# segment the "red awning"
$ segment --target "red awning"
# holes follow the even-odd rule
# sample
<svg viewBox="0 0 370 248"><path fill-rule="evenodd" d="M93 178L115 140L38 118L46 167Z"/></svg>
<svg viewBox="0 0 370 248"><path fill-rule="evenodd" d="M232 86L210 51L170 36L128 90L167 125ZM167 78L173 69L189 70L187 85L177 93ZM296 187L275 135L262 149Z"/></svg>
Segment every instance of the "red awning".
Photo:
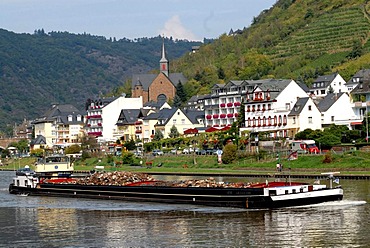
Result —
<svg viewBox="0 0 370 248"><path fill-rule="evenodd" d="M350 125L354 126L355 125L362 125L362 122L351 122Z"/></svg>
<svg viewBox="0 0 370 248"><path fill-rule="evenodd" d="M195 128L191 128L186 130L185 129L184 134L194 134L198 133L198 130Z"/></svg>
<svg viewBox="0 0 370 248"><path fill-rule="evenodd" d="M230 126L226 126L221 129L222 131L226 131L230 129L232 127Z"/></svg>
<svg viewBox="0 0 370 248"><path fill-rule="evenodd" d="M225 126L223 127L211 127L205 130L205 132L210 132L221 131L225 131L229 130L231 126Z"/></svg>

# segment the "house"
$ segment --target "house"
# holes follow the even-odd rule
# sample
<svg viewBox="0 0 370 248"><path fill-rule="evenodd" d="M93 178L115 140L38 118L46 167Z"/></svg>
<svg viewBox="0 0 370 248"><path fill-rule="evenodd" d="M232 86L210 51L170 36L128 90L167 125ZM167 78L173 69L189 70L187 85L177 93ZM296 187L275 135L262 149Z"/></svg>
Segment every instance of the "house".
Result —
<svg viewBox="0 0 370 248"><path fill-rule="evenodd" d="M199 127L203 127L202 120L204 113L195 111L193 112L189 111L187 116L186 112L178 108L173 108L171 109L161 109L158 113L153 113L143 118L144 141L151 141L157 131L161 131L165 138L169 138L170 133L173 126L175 126L180 135L184 134L184 131L191 128ZM148 135L150 138L147 139Z"/></svg>
<svg viewBox="0 0 370 248"><path fill-rule="evenodd" d="M45 148L61 147L65 147L74 144L79 143L79 137L83 134L84 120L82 112L72 105L68 104L64 104L58 105L56 104L51 107L43 116L38 118L32 122L35 132L35 136L42 135L45 139Z"/></svg>
<svg viewBox="0 0 370 248"><path fill-rule="evenodd" d="M306 91L299 86L294 80L288 79L284 80L284 79L267 79L263 80L250 81L250 85L254 84L254 89L247 93L245 104L245 127L240 130L247 130L253 133L256 132L269 132L271 137L294 137L297 130L296 125L290 126L288 122L288 117L293 107L299 98L308 97Z"/></svg>
<svg viewBox="0 0 370 248"><path fill-rule="evenodd" d="M132 97L142 97L142 103L144 104L151 101L158 102L165 102L170 100L174 98L176 93L176 86L180 83L184 84L188 81L182 73L170 73L169 66L169 62L166 57L165 50L164 41L162 47L162 56L159 62L160 66L160 70L159 74L134 74L132 78Z"/></svg>
<svg viewBox="0 0 370 248"><path fill-rule="evenodd" d="M45 149L46 144L46 140L44 136L42 135L37 135L35 139L33 139L30 143L30 149L31 151L37 149Z"/></svg>
<svg viewBox="0 0 370 248"><path fill-rule="evenodd" d="M188 100L186 105L185 108L188 109L200 110L204 110L204 102L205 98L209 97L209 95L194 95Z"/></svg>
<svg viewBox="0 0 370 248"><path fill-rule="evenodd" d="M356 87L351 91L352 107L355 113L355 115L361 118L369 112L370 102L370 78L368 74L363 73L362 76L354 77L353 79L358 83Z"/></svg>
<svg viewBox="0 0 370 248"><path fill-rule="evenodd" d="M118 119L117 123L116 123L118 131L115 133L114 137L123 141L137 140L141 140L142 138L142 118L146 115L143 113L147 112L140 109L122 109Z"/></svg>
<svg viewBox="0 0 370 248"><path fill-rule="evenodd" d="M338 72L328 75L319 76L312 84L312 85L310 89L310 93L318 97L323 97L327 95L329 93L335 93L348 92L348 91L345 80L341 77L339 73L336 73Z"/></svg>
<svg viewBox="0 0 370 248"><path fill-rule="evenodd" d="M237 120L242 102L245 101L245 96L248 91L251 92L255 88L255 84L248 81L243 80L241 81L230 81L225 84L215 84L211 89L211 94L205 95L203 99L205 115L205 126L210 127L222 127L230 125Z"/></svg>
<svg viewBox="0 0 370 248"><path fill-rule="evenodd" d="M356 115L352 107L350 98L347 93L330 93L321 100L317 105L321 113L322 117L321 119L323 128L330 126L331 124L340 125L346 125L350 129L354 129L351 127L357 123L362 123L362 118Z"/></svg>
<svg viewBox="0 0 370 248"><path fill-rule="evenodd" d="M370 80L370 69L363 69L359 71L346 83L347 91L350 92L361 82L368 81Z"/></svg>
<svg viewBox="0 0 370 248"><path fill-rule="evenodd" d="M291 131L292 135L289 136L294 138L294 137L297 132L304 131L306 129L310 129L314 130L322 128L321 121L321 113L314 102L311 97L299 97L288 115L288 125Z"/></svg>
<svg viewBox="0 0 370 248"><path fill-rule="evenodd" d="M119 132L116 125L118 119L123 108L124 109L139 109L143 107L141 97L135 98L126 98L125 95L120 95L122 96L116 97L105 98L94 100L88 100L86 104L87 112L86 132L89 135L95 136L99 142L105 142L116 141L117 136Z"/></svg>

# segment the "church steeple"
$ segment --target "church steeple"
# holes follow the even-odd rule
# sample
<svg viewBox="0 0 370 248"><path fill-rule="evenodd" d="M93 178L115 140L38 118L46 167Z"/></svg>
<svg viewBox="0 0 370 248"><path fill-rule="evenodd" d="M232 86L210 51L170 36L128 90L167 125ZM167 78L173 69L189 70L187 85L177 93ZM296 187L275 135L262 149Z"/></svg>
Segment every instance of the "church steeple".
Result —
<svg viewBox="0 0 370 248"><path fill-rule="evenodd" d="M160 61L160 72L164 73L168 78L169 75L169 63L167 59L166 60L165 49L164 43L164 39L163 37L162 50L162 57Z"/></svg>

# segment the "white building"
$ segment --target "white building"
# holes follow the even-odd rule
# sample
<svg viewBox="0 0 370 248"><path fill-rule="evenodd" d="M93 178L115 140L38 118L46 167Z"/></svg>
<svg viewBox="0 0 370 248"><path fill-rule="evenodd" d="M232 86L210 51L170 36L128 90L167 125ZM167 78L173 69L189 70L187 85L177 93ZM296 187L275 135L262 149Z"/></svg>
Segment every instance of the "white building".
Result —
<svg viewBox="0 0 370 248"><path fill-rule="evenodd" d="M310 89L310 93L318 97L323 97L327 95L329 93L337 93L348 92L348 88L347 88L345 80L341 77L339 73L332 73L334 74L320 76L313 82L311 87Z"/></svg>
<svg viewBox="0 0 370 248"><path fill-rule="evenodd" d="M293 137L296 132L296 126L290 126L288 122L288 116L299 98L308 97L307 93L293 80L285 80L267 79L265 80L260 80L254 81L256 86L254 90L247 94L247 98L245 104L245 127L241 130L248 130L252 132L270 132L272 137Z"/></svg>
<svg viewBox="0 0 370 248"><path fill-rule="evenodd" d="M122 109L139 109L143 107L142 101L142 97L134 98L126 98L124 95L119 97L98 99L98 100L88 102L87 117L86 130L88 135L92 135L97 137L99 141L115 141L114 133L118 131L116 124L120 115Z"/></svg>
<svg viewBox="0 0 370 248"><path fill-rule="evenodd" d="M304 131L306 129L310 129L314 130L322 128L321 121L321 113L314 102L310 97L303 97L298 99L289 114L288 122L288 126L292 129L294 134L298 132Z"/></svg>
<svg viewBox="0 0 370 248"><path fill-rule="evenodd" d="M356 115L354 110L352 107L350 98L347 93L343 93L335 94L333 93L328 95L318 103L318 107L321 112L322 116L321 121L322 119L322 127L326 127L332 124L339 125L346 125L350 129L352 129L351 123L362 122L362 116Z"/></svg>
<svg viewBox="0 0 370 248"><path fill-rule="evenodd" d="M72 105L68 104L62 104L58 105L53 105L42 117L38 118L31 123L34 127L36 137L40 135L44 137L46 142L45 147L52 148L56 146L61 147L65 147L74 144L79 143L79 138L83 132L84 122L83 115L77 108Z"/></svg>

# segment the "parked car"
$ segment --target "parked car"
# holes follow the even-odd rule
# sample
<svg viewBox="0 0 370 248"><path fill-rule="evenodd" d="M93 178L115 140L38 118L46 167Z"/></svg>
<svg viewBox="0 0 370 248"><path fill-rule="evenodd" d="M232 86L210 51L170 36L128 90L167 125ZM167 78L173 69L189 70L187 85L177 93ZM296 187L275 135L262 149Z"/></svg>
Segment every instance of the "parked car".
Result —
<svg viewBox="0 0 370 248"><path fill-rule="evenodd" d="M189 154L190 152L191 151L187 148L184 148L182 152L184 154Z"/></svg>
<svg viewBox="0 0 370 248"><path fill-rule="evenodd" d="M164 155L164 152L163 151L158 149L154 149L152 152L153 156L160 156Z"/></svg>
<svg viewBox="0 0 370 248"><path fill-rule="evenodd" d="M206 155L207 154L206 150L197 150L195 153L198 155Z"/></svg>
<svg viewBox="0 0 370 248"><path fill-rule="evenodd" d="M177 153L177 149L173 149L169 152L172 154L176 155Z"/></svg>
<svg viewBox="0 0 370 248"><path fill-rule="evenodd" d="M206 155L217 155L217 150L215 149L206 149Z"/></svg>

